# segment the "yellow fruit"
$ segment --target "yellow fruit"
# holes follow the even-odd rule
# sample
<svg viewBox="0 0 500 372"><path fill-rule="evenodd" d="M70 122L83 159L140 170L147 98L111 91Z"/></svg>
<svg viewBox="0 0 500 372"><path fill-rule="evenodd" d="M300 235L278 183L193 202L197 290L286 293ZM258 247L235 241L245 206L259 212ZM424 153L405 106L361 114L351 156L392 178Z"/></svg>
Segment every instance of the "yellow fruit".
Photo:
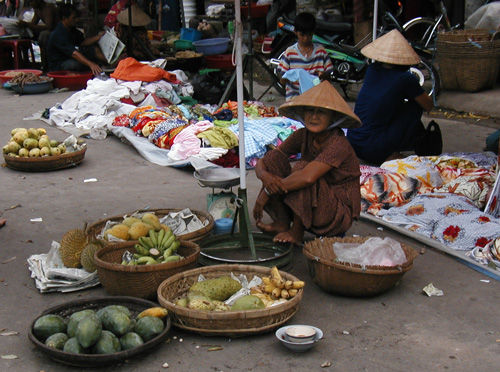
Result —
<svg viewBox="0 0 500 372"><path fill-rule="evenodd" d="M51 156L57 156L61 154L61 150L57 147L52 147L50 148Z"/></svg>
<svg viewBox="0 0 500 372"><path fill-rule="evenodd" d="M50 141L49 137L45 135L46 136L41 136L38 143L40 148L47 147L51 148L50 147Z"/></svg>
<svg viewBox="0 0 500 372"><path fill-rule="evenodd" d="M168 226L164 224L161 224L161 228L162 228L167 232L171 231L171 228Z"/></svg>
<svg viewBox="0 0 500 372"><path fill-rule="evenodd" d="M303 281L295 281L294 280L292 288L293 287L295 289L299 289L304 287L305 286L305 282Z"/></svg>
<svg viewBox="0 0 500 372"><path fill-rule="evenodd" d="M159 231L161 228L161 224L158 217L155 214L151 213L147 213L143 215L141 219L142 221L149 224L153 227L155 231Z"/></svg>
<svg viewBox="0 0 500 372"><path fill-rule="evenodd" d="M22 131L18 131L18 132L14 134L12 139L19 144L22 145L24 141L28 138L28 132L26 131L27 132Z"/></svg>
<svg viewBox="0 0 500 372"><path fill-rule="evenodd" d="M118 224L113 226L104 233L104 237L109 240L108 235L112 235L116 238L123 240L128 240L129 238L129 227L125 225L121 224Z"/></svg>
<svg viewBox="0 0 500 372"><path fill-rule="evenodd" d="M33 149L38 147L38 140L37 140L33 138L26 138L23 143L23 147L29 150Z"/></svg>
<svg viewBox="0 0 500 372"><path fill-rule="evenodd" d="M130 227L131 227L133 223L141 221L139 218L135 217L128 216L130 217L126 217L122 222L124 224Z"/></svg>
<svg viewBox="0 0 500 372"><path fill-rule="evenodd" d="M29 152L29 150L25 148L21 148L18 152L18 155L22 157L28 157L29 155L30 150Z"/></svg>
<svg viewBox="0 0 500 372"><path fill-rule="evenodd" d="M3 154L8 154L10 152L9 149L8 145L4 145L6 146L3 146Z"/></svg>
<svg viewBox="0 0 500 372"><path fill-rule="evenodd" d="M14 136L17 132L22 131L26 131L27 133L27 129L25 128L14 128L13 130L12 128L11 135L12 136Z"/></svg>
<svg viewBox="0 0 500 372"><path fill-rule="evenodd" d="M9 152L9 153L13 153L17 155L20 149L21 149L21 145L18 143L14 141L12 141L7 144Z"/></svg>
<svg viewBox="0 0 500 372"><path fill-rule="evenodd" d="M40 149L38 148L34 148L29 151L29 157L40 157Z"/></svg>
<svg viewBox="0 0 500 372"><path fill-rule="evenodd" d="M50 147L42 147L40 151L40 156L50 156L51 154Z"/></svg>
<svg viewBox="0 0 500 372"><path fill-rule="evenodd" d="M139 221L134 223L130 226L129 231L130 239L133 240L138 240L140 236L141 237L144 237L148 235L150 230L152 229L152 226L148 224L141 221Z"/></svg>
<svg viewBox="0 0 500 372"><path fill-rule="evenodd" d="M41 139L40 138L40 134L38 130L34 128L30 128L28 131L28 134L29 138L33 138L37 140Z"/></svg>
<svg viewBox="0 0 500 372"><path fill-rule="evenodd" d="M45 128L37 128L37 129L41 136L42 135L46 135L47 132Z"/></svg>
<svg viewBox="0 0 500 372"><path fill-rule="evenodd" d="M151 316L159 318L163 318L167 316L168 314L168 310L162 307L153 307L145 310L140 313L137 317L137 319L143 318L143 317L147 316Z"/></svg>
<svg viewBox="0 0 500 372"><path fill-rule="evenodd" d="M50 140L50 147L57 147L59 143L57 140Z"/></svg>
<svg viewBox="0 0 500 372"><path fill-rule="evenodd" d="M60 144L56 147L59 148L62 155L63 154L66 152L66 145L63 143Z"/></svg>

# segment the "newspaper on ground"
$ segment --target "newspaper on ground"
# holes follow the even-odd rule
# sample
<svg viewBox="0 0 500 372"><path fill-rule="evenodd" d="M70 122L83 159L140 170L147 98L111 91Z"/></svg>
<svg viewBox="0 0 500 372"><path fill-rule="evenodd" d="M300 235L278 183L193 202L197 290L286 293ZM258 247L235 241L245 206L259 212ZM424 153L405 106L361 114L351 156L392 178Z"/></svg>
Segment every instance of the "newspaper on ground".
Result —
<svg viewBox="0 0 500 372"><path fill-rule="evenodd" d="M52 292L71 292L93 287L100 284L97 272L89 273L83 269L69 268L65 267L60 256L59 249L61 245L57 242L53 241L49 252L45 254L36 254L31 256L27 259L28 267L31 272L31 277L34 278L36 286L41 293Z"/></svg>

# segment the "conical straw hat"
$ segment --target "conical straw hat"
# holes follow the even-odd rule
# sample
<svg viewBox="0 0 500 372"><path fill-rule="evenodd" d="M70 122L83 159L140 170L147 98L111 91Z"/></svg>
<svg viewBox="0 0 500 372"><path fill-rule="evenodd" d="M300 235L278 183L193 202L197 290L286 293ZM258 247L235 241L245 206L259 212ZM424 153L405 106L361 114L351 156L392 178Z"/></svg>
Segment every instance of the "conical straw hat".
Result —
<svg viewBox="0 0 500 372"><path fill-rule="evenodd" d="M332 84L327 81L323 81L323 82L308 90L302 94L291 99L279 107L279 111L280 115L286 116L292 119L304 121L304 106L324 108L346 115L346 120L341 123L339 127L346 128L355 128L361 126L361 121L346 102L332 85Z"/></svg>
<svg viewBox="0 0 500 372"><path fill-rule="evenodd" d="M383 35L361 49L361 53L368 58L373 59L379 62L387 63L397 65L415 65L419 63L421 59L401 33L395 29Z"/></svg>
<svg viewBox="0 0 500 372"><path fill-rule="evenodd" d="M136 27L145 26L151 23L151 18L142 10L140 8L136 3L134 6L133 4L131 9L132 17L132 26ZM118 14L117 19L118 22L124 25L129 25L129 9L125 8Z"/></svg>

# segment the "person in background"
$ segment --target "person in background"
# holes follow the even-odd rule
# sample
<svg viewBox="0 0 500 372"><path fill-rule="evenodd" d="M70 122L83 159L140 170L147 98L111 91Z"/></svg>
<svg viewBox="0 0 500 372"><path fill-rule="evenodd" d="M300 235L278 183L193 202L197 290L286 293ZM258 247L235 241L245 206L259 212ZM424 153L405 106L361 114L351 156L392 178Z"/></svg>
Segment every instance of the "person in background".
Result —
<svg viewBox="0 0 500 372"><path fill-rule="evenodd" d="M33 19L29 23L20 19L17 23L18 26L27 28L34 34L33 39L37 41L40 48L42 66L43 70L47 69L47 44L51 33L57 25L58 21L58 12L56 6L52 3L48 3L43 0L31 0L30 4L34 11Z"/></svg>
<svg viewBox="0 0 500 372"><path fill-rule="evenodd" d="M60 4L58 8L60 21L50 36L47 47L49 70L52 71L66 70L73 71L82 71L90 69L94 75L100 74L102 69L99 63L105 64L107 61L98 44L98 42L104 33L103 31L93 37L85 38L83 33L76 28L78 20L78 12L74 5L70 4Z"/></svg>
<svg viewBox="0 0 500 372"><path fill-rule="evenodd" d="M333 69L333 65L326 50L321 45L313 43L312 40L316 25L315 17L311 13L305 12L297 15L294 24L294 31L298 39L298 42L287 48L280 60L278 71L281 77L280 82L285 88L287 101L300 94L300 85L298 80L291 81L283 76L287 71L297 69L302 69L312 75L316 75L322 80L328 80L330 74Z"/></svg>
<svg viewBox="0 0 500 372"><path fill-rule="evenodd" d="M378 165L386 161L404 158L400 151L414 151L415 140L424 129L421 119L424 110L429 112L434 106L432 99L419 84L418 78L409 71L410 66L418 64L421 60L408 42L398 30L392 30L361 49L361 53L366 57L375 61L368 68L363 85L357 97L354 111L362 121L362 127L348 130L347 137L358 157L370 163Z"/></svg>
<svg viewBox="0 0 500 372"><path fill-rule="evenodd" d="M361 205L359 184L360 170L358 160L342 129L359 127L361 122L330 82L324 81L284 104L279 109L280 114L303 122L305 127L294 132L277 148L270 151L258 161L255 170L257 177L263 182L253 210L253 214L257 227L263 232L275 234L274 241L301 244L306 230L318 236L331 236L342 235L351 227L353 220L359 217ZM292 168L289 161L290 156L301 153L301 157ZM263 222L263 211L267 212L273 221L267 225Z"/></svg>

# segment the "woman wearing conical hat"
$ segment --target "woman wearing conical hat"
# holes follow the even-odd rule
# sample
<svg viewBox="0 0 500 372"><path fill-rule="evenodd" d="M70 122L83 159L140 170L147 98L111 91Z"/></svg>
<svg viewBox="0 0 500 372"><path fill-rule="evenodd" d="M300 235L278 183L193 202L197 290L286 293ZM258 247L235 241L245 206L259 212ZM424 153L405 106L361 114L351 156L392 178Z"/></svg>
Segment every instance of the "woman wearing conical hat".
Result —
<svg viewBox="0 0 500 372"><path fill-rule="evenodd" d="M354 111L362 121L362 127L348 130L347 137L359 158L378 165L385 161L402 158L401 151L413 151L415 136L424 130L421 120L423 111L430 111L434 106L432 100L419 84L418 79L409 72L409 67L419 63L420 59L408 42L397 30L393 30L364 47L360 52L366 57L375 60L368 68L363 85L357 97Z"/></svg>
<svg viewBox="0 0 500 372"><path fill-rule="evenodd" d="M257 164L255 169L257 177L262 181L262 187L256 201L253 212L257 227L264 232L275 234L274 241L302 244L305 230L319 236L332 236L345 233L360 214L360 192L359 181L360 173L358 160L343 132L342 128L355 128L361 125L360 121L340 95L329 82L325 81L282 105L279 109L280 114L303 122L305 127L294 132L279 147L268 152ZM291 166L289 162L290 156L300 154L300 159ZM272 223L262 222L264 210L271 217Z"/></svg>

